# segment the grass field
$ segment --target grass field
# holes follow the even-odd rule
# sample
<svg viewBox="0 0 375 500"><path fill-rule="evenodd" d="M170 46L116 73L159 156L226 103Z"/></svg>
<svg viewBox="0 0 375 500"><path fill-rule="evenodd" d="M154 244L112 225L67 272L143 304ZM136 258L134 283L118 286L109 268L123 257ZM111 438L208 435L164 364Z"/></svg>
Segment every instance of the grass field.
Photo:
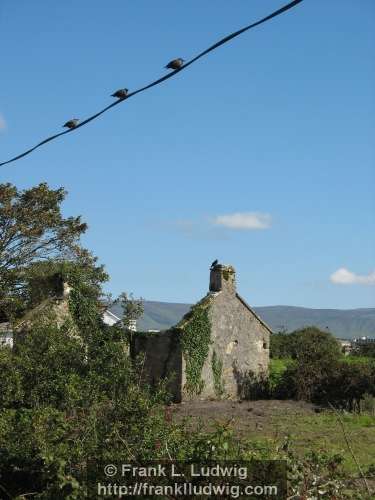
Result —
<svg viewBox="0 0 375 500"><path fill-rule="evenodd" d="M358 471L353 457L347 446L342 428L336 415L332 413L325 412L310 416L297 416L292 420L286 416L280 416L271 420L272 429L268 428L266 434L269 439L279 439L286 435L290 437L291 445L303 455L307 450L316 451L327 451L340 454L344 457L344 466L351 474ZM348 414L342 416L345 431L349 440L350 445L359 463L367 471L371 466L375 468L375 417L366 415L358 415Z"/></svg>
<svg viewBox="0 0 375 500"><path fill-rule="evenodd" d="M342 360L350 364L375 364L375 358L371 357L361 356L343 356Z"/></svg>
<svg viewBox="0 0 375 500"><path fill-rule="evenodd" d="M229 423L234 433L244 439L255 440L262 447L271 449L284 444L288 441L289 447L297 452L301 457L310 452L323 452L336 453L342 455L344 459L343 466L351 475L358 472L354 459L347 446L342 428L335 413L331 411L325 410L304 402L271 400L257 401L227 401L209 401L189 402L175 406L173 412L178 420L189 417L189 425L211 428L217 423ZM372 467L375 468L375 416L341 413L342 421L352 449L358 461L365 471Z"/></svg>
<svg viewBox="0 0 375 500"><path fill-rule="evenodd" d="M293 446L301 452L309 450L318 451L323 449L345 455L345 467L352 472L356 467L354 460L348 449L342 429L336 414L331 411L324 411L320 413L308 414L296 414L292 416L288 413L269 416L269 423L264 427L263 438L280 440L280 437L289 436ZM374 407L366 414L342 413L342 420L353 451L358 460L365 468L371 466L375 467L375 425ZM292 360L288 359L270 359L270 377L276 381L280 377ZM362 364L375 363L375 359L362 356L343 356L342 361L351 364Z"/></svg>

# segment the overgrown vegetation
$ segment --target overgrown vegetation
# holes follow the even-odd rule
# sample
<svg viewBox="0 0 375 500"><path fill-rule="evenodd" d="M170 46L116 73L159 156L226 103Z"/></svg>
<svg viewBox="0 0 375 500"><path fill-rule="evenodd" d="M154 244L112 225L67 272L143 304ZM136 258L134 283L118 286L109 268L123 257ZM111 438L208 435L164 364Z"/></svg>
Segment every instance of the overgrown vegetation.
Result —
<svg viewBox="0 0 375 500"><path fill-rule="evenodd" d="M6 347L0 349L0 499L79 500L87 497L87 466L89 462L116 463L161 459L182 461L275 459L287 461L289 492L297 498L366 498L366 493L359 490L357 481L348 482L342 464L342 454L322 450L298 455L287 437L281 443L237 439L228 425L220 425L211 433L173 422L165 388L161 383L152 389L141 382L142 366L128 357L129 321L141 311L140 304L130 302L126 296L122 297L125 315L123 322L110 327L101 320L102 283L107 279L104 270L88 252L79 246L79 236L87 229L79 217L65 219L61 216L60 205L65 195L64 190L51 191L45 183L20 193L14 186L2 184L0 188L0 220L2 235L0 246L0 299L2 311L9 319L16 320L42 302L45 306L32 315L23 335L18 337L13 349ZM298 398L330 400L338 406L350 400L358 401L362 412L372 412L375 371L370 365L343 363L337 358L333 343L316 331L312 343L306 332L295 336L296 341L290 350L278 347L280 353L288 352L289 362L284 366L274 356L274 370L269 378L262 381L269 397L275 394ZM203 390L202 369L208 355L211 339L209 313L210 301L206 299L192 309L179 326L184 332L182 341L187 373L187 391L197 395ZM64 280L71 286L65 317L56 315L54 294ZM222 388L222 362L214 352L211 360L215 386L220 394Z"/></svg>
<svg viewBox="0 0 375 500"><path fill-rule="evenodd" d="M351 355L351 357L360 357L375 358L375 342L365 344L359 344L356 348Z"/></svg>
<svg viewBox="0 0 375 500"><path fill-rule="evenodd" d="M186 364L186 380L185 389L188 394L194 395L200 394L204 387L204 381L201 376L203 367L208 355L211 342L211 324L209 316L210 299L206 298L191 308L189 312L178 326L183 330L181 337L182 349Z"/></svg>
<svg viewBox="0 0 375 500"><path fill-rule="evenodd" d="M280 441L245 440L236 438L228 425L221 425L213 432L200 431L181 424L175 424L165 403L167 396L162 386L152 390L140 384L139 367L132 364L126 354L122 326L106 327L95 310L96 299L93 295L86 307L75 310L73 298L72 320L79 318L79 330L84 343L77 337L68 336L70 322L58 327L51 316L47 324L43 321L35 324L23 341L12 350L5 348L0 351L1 388L0 415L0 481L2 498L15 498L31 492L36 499L80 499L86 496L86 468L88 461L94 460L112 463L132 460L171 459L200 461L209 459L220 460L282 459L287 461L290 494L310 497L324 494L328 498L367 498L364 490L358 487L358 480L349 480L343 464L343 455L339 450L329 451L323 449L302 453L295 449L292 441L287 437ZM85 288L77 282L78 291Z"/></svg>
<svg viewBox="0 0 375 500"><path fill-rule="evenodd" d="M95 260L90 253L79 245L79 238L87 230L87 225L78 217L72 217L64 218L61 211L61 205L65 198L67 192L62 188L54 190L49 188L47 184L42 183L35 187L21 191L11 184L0 184L0 311L11 319L23 313L39 293L38 286L29 286L38 275L42 282L44 273L38 273L38 266L64 261L79 262L84 266L89 265L94 268Z"/></svg>
<svg viewBox="0 0 375 500"><path fill-rule="evenodd" d="M271 360L269 377L257 376L249 373L246 382L246 393L249 398L256 397L304 400L323 405L331 404L337 407L351 411L360 410L363 398L375 397L375 364L367 358L354 362L354 356L352 362L342 355L338 342L330 333L321 331L314 327L310 327L287 334L285 333L273 335L271 339Z"/></svg>
<svg viewBox="0 0 375 500"><path fill-rule="evenodd" d="M223 362L218 356L215 350L213 350L211 361L211 366L213 375L214 383L214 387L215 393L218 398L222 397L224 393L224 384L222 376L223 366Z"/></svg>
<svg viewBox="0 0 375 500"><path fill-rule="evenodd" d="M289 333L276 333L271 336L270 349L270 356L275 359L279 358L302 359L306 360L310 359L315 360L324 358L337 359L341 356L341 349L337 340L328 332L324 332L315 327L308 327Z"/></svg>
<svg viewBox="0 0 375 500"><path fill-rule="evenodd" d="M227 281L232 277L234 273L234 268L233 270L232 266L229 266L225 268L222 273L223 274L223 278Z"/></svg>

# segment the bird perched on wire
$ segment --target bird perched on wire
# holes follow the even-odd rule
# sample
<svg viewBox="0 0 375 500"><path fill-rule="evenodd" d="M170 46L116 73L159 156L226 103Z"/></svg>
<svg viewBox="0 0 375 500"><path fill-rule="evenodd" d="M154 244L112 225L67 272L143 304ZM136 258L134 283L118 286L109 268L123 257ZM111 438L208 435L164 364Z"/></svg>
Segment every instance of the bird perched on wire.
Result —
<svg viewBox="0 0 375 500"><path fill-rule="evenodd" d="M64 127L71 129L75 128L78 124L79 123L79 119L74 118L66 122L63 126Z"/></svg>
<svg viewBox="0 0 375 500"><path fill-rule="evenodd" d="M121 89L120 89L115 92L110 96L115 97L119 99L125 99L127 97L128 93L128 89L127 88Z"/></svg>
<svg viewBox="0 0 375 500"><path fill-rule="evenodd" d="M169 62L164 68L176 70L181 68L183 65L184 61L185 60L181 58L177 58Z"/></svg>
<svg viewBox="0 0 375 500"><path fill-rule="evenodd" d="M213 261L210 268L211 270L214 269L215 265L216 267L218 263L218 260L217 259Z"/></svg>

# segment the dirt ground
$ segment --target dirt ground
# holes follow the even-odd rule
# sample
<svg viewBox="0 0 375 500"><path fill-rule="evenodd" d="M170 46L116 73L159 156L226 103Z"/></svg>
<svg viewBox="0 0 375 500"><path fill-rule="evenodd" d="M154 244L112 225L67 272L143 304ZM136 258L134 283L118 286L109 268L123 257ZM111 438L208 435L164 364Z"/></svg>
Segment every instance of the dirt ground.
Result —
<svg viewBox="0 0 375 500"><path fill-rule="evenodd" d="M185 402L178 404L172 405L172 413L176 421L180 421L188 416L191 421L191 425L197 424L201 425L208 430L213 427L216 423L225 423L230 422L234 430L239 434L252 434L258 431L270 431L266 434L277 432L277 423L278 419L285 421L285 419L291 421L295 418L313 415L320 412L320 408L311 404L301 401L262 400L256 401L238 401L224 400L222 401L199 401Z"/></svg>

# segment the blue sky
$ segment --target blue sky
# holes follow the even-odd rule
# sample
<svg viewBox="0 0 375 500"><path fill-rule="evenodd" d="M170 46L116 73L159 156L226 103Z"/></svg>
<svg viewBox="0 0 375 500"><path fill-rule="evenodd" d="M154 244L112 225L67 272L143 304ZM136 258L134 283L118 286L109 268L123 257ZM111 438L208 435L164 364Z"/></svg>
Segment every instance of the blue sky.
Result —
<svg viewBox="0 0 375 500"><path fill-rule="evenodd" d="M306 0L292 10L226 44L167 82L117 106L99 119L16 162L0 168L0 182L12 182L22 189L46 181L52 187L64 186L69 193L63 209L66 215L82 215L90 226L83 243L96 254L112 276L107 289L115 294L125 291L150 299L192 303L207 292L209 264L216 258L237 268L239 292L253 305L289 305L330 308L374 307L375 292L375 166L375 59L375 5L373 0ZM0 38L2 47L0 113L0 161L7 160L60 129L70 117L84 118L112 101L110 95L120 87L136 88L164 74L164 65L175 56L189 59L225 35L281 7L281 0L217 0L178 2L67 0L63 2L2 0Z"/></svg>

